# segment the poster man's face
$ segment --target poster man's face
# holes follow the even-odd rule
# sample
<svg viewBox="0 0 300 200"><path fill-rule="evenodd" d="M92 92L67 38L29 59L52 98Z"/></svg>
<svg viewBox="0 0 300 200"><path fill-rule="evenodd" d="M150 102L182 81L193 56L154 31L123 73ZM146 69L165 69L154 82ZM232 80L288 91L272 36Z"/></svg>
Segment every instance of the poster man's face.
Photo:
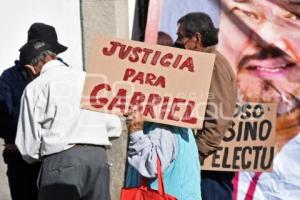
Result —
<svg viewBox="0 0 300 200"><path fill-rule="evenodd" d="M219 49L228 59L236 71L239 88L244 101L265 102L278 102L278 108L277 112L278 116L277 132L292 127L297 127L300 123L300 24L300 3L294 3L290 0L222 0L224 14L222 16L220 30L220 40ZM286 139L280 138L286 141L298 133L299 129L285 131Z"/></svg>

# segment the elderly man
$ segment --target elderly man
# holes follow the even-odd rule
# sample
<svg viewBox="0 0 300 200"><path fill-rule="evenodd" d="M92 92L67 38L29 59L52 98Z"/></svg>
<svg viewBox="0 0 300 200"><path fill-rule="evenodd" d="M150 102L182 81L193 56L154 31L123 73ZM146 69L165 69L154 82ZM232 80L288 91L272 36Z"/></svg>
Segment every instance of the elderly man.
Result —
<svg viewBox="0 0 300 200"><path fill-rule="evenodd" d="M179 19L178 23L179 25L177 33L178 37L175 43L175 47L183 48L195 51L212 53L216 54L216 58L210 87L210 96L208 100L203 128L202 130L198 130L196 134L196 140L201 159L205 159L205 157L215 151L221 142L227 129L231 124L231 119L234 111L237 95L237 88L236 83L232 69L228 62L214 47L218 42L218 29L215 28L212 21L209 16L203 13L190 13ZM233 195L231 195L233 187L231 181L235 173L225 172L201 171L201 181L202 199L207 200L216 199L231 199Z"/></svg>
<svg viewBox="0 0 300 200"><path fill-rule="evenodd" d="M106 146L110 144L108 136L119 136L121 132L121 123L118 117L111 115L80 109L80 103L85 77L85 73L81 71L72 70L56 59L56 54L51 51L51 46L40 40L32 40L25 44L21 49L20 59L28 67L33 75L38 77L29 84L24 91L22 98L16 140L16 144L24 159L30 163L41 160L42 164L39 183L39 200L89 200L110 199L109 186L109 166L107 162L106 151Z"/></svg>
<svg viewBox="0 0 300 200"><path fill-rule="evenodd" d="M11 195L12 200L37 200L37 191L36 182L40 166L40 163L30 164L26 163L22 158L15 145L15 140L21 96L25 87L33 78L30 73L28 73L23 63L19 61L15 61L15 65L5 70L0 78L0 137L4 139L5 143L4 147L3 156L4 160L7 165L7 173ZM52 51L58 54L63 52L68 48L58 43L55 28L49 25L41 23L33 23L28 31L28 41L34 39L42 39L52 44Z"/></svg>

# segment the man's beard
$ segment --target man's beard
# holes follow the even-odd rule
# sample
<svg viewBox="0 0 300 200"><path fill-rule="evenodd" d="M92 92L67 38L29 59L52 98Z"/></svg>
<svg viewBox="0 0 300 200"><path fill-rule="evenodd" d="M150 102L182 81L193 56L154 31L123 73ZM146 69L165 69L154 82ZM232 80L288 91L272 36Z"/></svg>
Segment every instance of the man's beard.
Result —
<svg viewBox="0 0 300 200"><path fill-rule="evenodd" d="M237 79L239 88L242 95L244 101L256 102L260 102L267 103L274 102L278 104L277 113L279 117L292 112L296 109L300 109L299 92L300 94L300 82L293 82L293 83L286 81L282 80L262 79L258 77L251 75L244 71L239 71Z"/></svg>

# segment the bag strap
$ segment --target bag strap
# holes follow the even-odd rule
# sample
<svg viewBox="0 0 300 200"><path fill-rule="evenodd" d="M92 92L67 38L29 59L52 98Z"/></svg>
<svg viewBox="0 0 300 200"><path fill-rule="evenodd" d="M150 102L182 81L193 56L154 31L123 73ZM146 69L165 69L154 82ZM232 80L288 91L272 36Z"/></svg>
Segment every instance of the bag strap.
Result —
<svg viewBox="0 0 300 200"><path fill-rule="evenodd" d="M165 193L165 191L163 179L161 166L161 162L158 156L157 157L157 169L158 185L158 190L159 194L164 195ZM142 176L141 177L141 186L148 188L147 187L147 182L148 182L146 177Z"/></svg>
<svg viewBox="0 0 300 200"><path fill-rule="evenodd" d="M140 185L146 188L147 188L147 178L141 175L141 181L140 179L141 183Z"/></svg>
<svg viewBox="0 0 300 200"><path fill-rule="evenodd" d="M157 164L158 180L158 190L161 195L164 195L165 193L164 183L163 179L161 166L161 162L158 156L157 157Z"/></svg>

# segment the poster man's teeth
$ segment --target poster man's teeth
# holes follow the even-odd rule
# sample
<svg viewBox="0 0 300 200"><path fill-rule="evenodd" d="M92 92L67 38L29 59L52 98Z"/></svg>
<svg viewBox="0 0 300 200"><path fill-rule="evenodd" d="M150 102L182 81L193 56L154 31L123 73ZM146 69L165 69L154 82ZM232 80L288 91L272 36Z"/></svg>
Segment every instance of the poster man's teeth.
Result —
<svg viewBox="0 0 300 200"><path fill-rule="evenodd" d="M279 72L283 70L283 67L269 68L257 67L257 70L261 71L274 72Z"/></svg>

